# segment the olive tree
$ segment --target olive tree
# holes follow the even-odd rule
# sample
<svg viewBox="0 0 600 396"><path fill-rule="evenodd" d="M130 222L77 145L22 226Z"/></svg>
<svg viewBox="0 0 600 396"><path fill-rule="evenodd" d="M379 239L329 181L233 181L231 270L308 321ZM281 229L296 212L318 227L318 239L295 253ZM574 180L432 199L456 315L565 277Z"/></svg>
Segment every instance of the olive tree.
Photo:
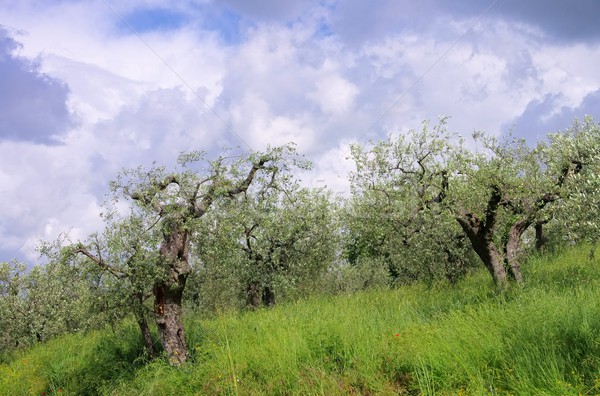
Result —
<svg viewBox="0 0 600 396"><path fill-rule="evenodd" d="M123 202L129 205L128 217L139 219L138 237L121 239L128 242L122 246L110 247L111 239L92 241L77 246L76 251L119 279L141 277L154 302L154 315L160 341L171 365L178 366L185 362L188 356L182 317L182 300L188 277L192 271L190 260L191 243L204 217L215 205L224 200L230 200L246 192L253 183L269 189L280 168L287 166L289 157L295 156L294 147L289 145L270 149L263 153L253 153L247 156L225 154L212 161L207 161L205 153L199 152L184 153L179 157L177 170L169 171L164 167L156 166L148 170L140 168L124 171L111 184L114 211L107 215L108 219L118 218ZM113 252L109 257L102 255L106 249ZM145 293L140 289L142 300ZM144 267L143 271L132 269ZM123 224L116 220L114 224Z"/></svg>
<svg viewBox="0 0 600 396"><path fill-rule="evenodd" d="M147 303L153 295L152 286L155 280L165 276L164 268L158 264L160 257L155 248L160 240L160 232L155 226L155 220L131 213L124 217L117 216L109 212L103 216L107 226L101 234L94 233L84 243L80 242L62 248L61 253L63 261L79 265L87 271L98 275L97 285L102 291L102 305L111 313L114 320L120 319L129 314L133 314L140 329L146 351L150 358L156 357L157 351L150 331L149 320L152 315Z"/></svg>
<svg viewBox="0 0 600 396"><path fill-rule="evenodd" d="M240 222L243 241L239 246L243 251L246 258L246 264L243 268L243 275L245 286L246 305L255 309L261 305L270 306L275 304L277 290L288 290L309 281L313 281L332 264L335 251L334 238L330 216L330 206L325 196L311 193L307 190L294 191L290 196L281 199L279 205L275 202L266 202L257 196L253 201L244 203L250 208L250 215Z"/></svg>
<svg viewBox="0 0 600 396"><path fill-rule="evenodd" d="M274 305L279 295L297 292L311 283L331 266L335 253L336 234L332 217L332 206L327 194L314 190L300 187L292 175L282 176L268 192L258 188L251 188L234 201L226 203L211 213L210 230L197 236L205 238L197 246L211 245L211 250L200 249L196 255L201 264L200 275L209 274L228 283L221 288L224 292L233 287L247 309Z"/></svg>
<svg viewBox="0 0 600 396"><path fill-rule="evenodd" d="M438 237L430 238L429 247L422 245L425 252L433 246L444 250L444 241L452 246L462 240L447 221L456 222L469 242L473 252L480 258L499 288L504 288L510 279L523 283L518 257L522 234L540 218L546 207L564 196L565 182L580 171L578 158L556 158L546 155L545 144L531 149L524 141L510 138L501 140L478 133L474 134L475 140L483 143L483 152L475 152L465 149L461 140L446 132L443 118L438 125L430 129L426 122L420 131L412 131L406 136L391 137L374 145L366 151L358 147L353 150L358 172L354 176L364 191L380 192L383 199L388 201L385 207L398 219L390 222L409 236L437 233ZM430 224L423 220L432 215ZM439 238L445 235L450 239Z"/></svg>
<svg viewBox="0 0 600 396"><path fill-rule="evenodd" d="M587 117L581 122L576 120L570 129L563 133L551 134L545 150L547 156L554 159L556 163L555 167L559 169L571 169L570 178L565 180L564 198L552 213L554 217L553 226L567 241L586 241L594 246L590 253L593 257L594 249L600 240L600 127L591 117Z"/></svg>
<svg viewBox="0 0 600 396"><path fill-rule="evenodd" d="M97 302L95 288L88 275L76 267L64 265L59 262L51 261L43 265L36 265L29 268L16 260L9 262L0 262L0 350L7 351L20 347L26 347L38 342L42 342L66 333L81 331L96 327L103 322L102 316L93 314Z"/></svg>
<svg viewBox="0 0 600 396"><path fill-rule="evenodd" d="M471 172L483 174L483 179L493 180L485 183L491 191L485 213L496 213L497 217L505 216L500 221L504 231L500 239L505 263L511 277L519 283L523 282L518 256L523 234L533 224L536 229L536 244L539 248L543 243L542 227L558 213L562 215L564 224L570 224L572 230L584 230L587 224L593 226L594 222L584 218L587 214L595 212L576 207L584 202L592 207L598 190L593 186L598 167L599 138L597 126L589 118L582 124L576 121L573 127L562 133L549 134L547 140L539 142L535 148L528 147L523 140L507 140L501 143L494 139L487 138L483 145L493 153L486 158L473 160L475 167L471 166ZM594 232L583 232L593 238ZM565 216L570 217L572 221L564 222ZM495 211L491 208L497 202L498 207ZM482 180L473 176L472 180ZM469 231L468 223L465 232Z"/></svg>
<svg viewBox="0 0 600 396"><path fill-rule="evenodd" d="M498 286L504 287L510 277L520 284L523 280L518 255L523 233L540 218L542 212L547 205L560 199L564 179L554 173L555 169L547 162L540 147L531 149L523 140L507 138L503 141L480 134L474 134L475 139L483 144L484 152L475 153L462 150L456 157L454 176L448 183L449 188L448 199L443 203L453 212L456 219L469 239L474 250L482 260ZM569 168L563 171L566 178L569 172Z"/></svg>
<svg viewBox="0 0 600 396"><path fill-rule="evenodd" d="M469 265L464 238L460 229L452 217L439 206L447 192L447 174L453 148L452 141L458 138L445 131L443 121L431 130L427 122L423 123L422 128L372 144L367 148L357 144L351 150L357 169L351 175L353 197L346 210L346 249L349 262L353 263L360 257L383 258L395 282L408 282L420 279L432 280L442 275L454 282Z"/></svg>

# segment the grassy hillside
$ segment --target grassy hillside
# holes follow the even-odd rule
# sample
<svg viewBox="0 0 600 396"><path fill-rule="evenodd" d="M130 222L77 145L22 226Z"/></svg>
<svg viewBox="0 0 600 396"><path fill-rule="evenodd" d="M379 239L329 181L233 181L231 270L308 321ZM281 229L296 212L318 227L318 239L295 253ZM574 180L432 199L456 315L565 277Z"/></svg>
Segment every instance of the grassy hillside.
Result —
<svg viewBox="0 0 600 396"><path fill-rule="evenodd" d="M0 365L0 395L101 394L132 395L219 394L243 395L448 394L519 394L588 395L600 393L600 263L587 260L587 249L575 249L564 253L531 260L525 265L526 286L497 296L486 272L475 273L455 286L443 284L428 288L421 284L392 291L372 291L353 295L313 299L258 312L244 314L224 313L212 321L188 317L186 327L193 362L180 369L173 369L160 360L148 364L140 354L142 349L135 324L84 335L70 335L33 348Z"/></svg>

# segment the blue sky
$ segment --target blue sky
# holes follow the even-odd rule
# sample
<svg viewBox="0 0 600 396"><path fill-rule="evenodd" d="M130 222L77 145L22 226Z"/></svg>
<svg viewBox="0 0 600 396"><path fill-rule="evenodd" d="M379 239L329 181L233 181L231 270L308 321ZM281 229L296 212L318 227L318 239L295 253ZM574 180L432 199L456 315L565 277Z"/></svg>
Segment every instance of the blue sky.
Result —
<svg viewBox="0 0 600 396"><path fill-rule="evenodd" d="M124 167L161 163L172 164L180 151L194 148L216 154L224 146L248 150L295 140L300 151L314 162L314 170L302 176L306 185L327 186L335 193L346 194L352 163L346 160L349 145L416 129L422 120L450 116L449 128L468 137L475 129L498 135L511 131L533 143L549 132L566 129L574 119L588 114L600 119L600 74L596 71L600 60L600 2L593 0L474 1L410 0L255 0L190 1L160 0L5 0L0 7L0 261L15 257L34 263L39 240L52 240L62 233L82 239L102 226L99 217L109 181Z"/></svg>

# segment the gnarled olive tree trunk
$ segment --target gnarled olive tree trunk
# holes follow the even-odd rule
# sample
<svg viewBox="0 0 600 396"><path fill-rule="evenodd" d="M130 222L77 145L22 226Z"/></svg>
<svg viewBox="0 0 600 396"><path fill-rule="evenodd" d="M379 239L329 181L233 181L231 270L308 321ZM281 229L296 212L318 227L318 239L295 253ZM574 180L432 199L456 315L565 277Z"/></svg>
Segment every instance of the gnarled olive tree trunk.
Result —
<svg viewBox="0 0 600 396"><path fill-rule="evenodd" d="M132 199L147 207L152 208L161 218L162 236L159 252L159 261L165 273L156 279L153 286L153 292L155 299L155 314L159 337L171 366L179 366L187 361L188 356L182 317L182 301L187 279L192 270L189 260L191 224L204 215L218 197L231 198L246 191L254 179L257 171L265 168L265 163L271 160L268 156L264 156L253 164L246 177L236 185L229 184L229 188L219 189L215 185L220 181L219 174L224 169L218 168L213 175L204 180L195 182L191 189L186 189L184 179L176 175L167 176L163 181L155 180L147 190L137 191L130 195ZM172 184L178 185L180 190L191 191L191 195L167 199L163 202L155 195L166 190ZM213 182L205 191L199 190L203 183Z"/></svg>
<svg viewBox="0 0 600 396"><path fill-rule="evenodd" d="M509 227L505 244L504 249L506 264L512 278L519 284L523 284L523 278L518 257L522 236L529 227L535 222L536 238L536 248L539 250L544 242L543 227L545 220L538 220L536 223L536 216L546 205L559 199L560 195L557 193L545 193L535 200L533 204L525 205L516 205L509 201L504 205L510 208L517 217Z"/></svg>
<svg viewBox="0 0 600 396"><path fill-rule="evenodd" d="M166 278L155 282L153 289L155 300L155 313L159 337L168 358L169 364L179 366L187 360L187 349L182 319L182 300L187 278L191 272L191 267L189 263L189 234L185 227L184 220L180 218L176 218L164 224L167 229L163 233L164 238L160 248L161 259L168 270Z"/></svg>
<svg viewBox="0 0 600 396"><path fill-rule="evenodd" d="M501 199L501 192L498 186L492 186L491 194L487 204L484 221L480 220L476 215L471 213L461 212L455 217L469 239L474 250L480 258L492 276L494 282L499 289L504 289L507 285L507 276L502 255L494 243L494 228L496 221L497 212Z"/></svg>

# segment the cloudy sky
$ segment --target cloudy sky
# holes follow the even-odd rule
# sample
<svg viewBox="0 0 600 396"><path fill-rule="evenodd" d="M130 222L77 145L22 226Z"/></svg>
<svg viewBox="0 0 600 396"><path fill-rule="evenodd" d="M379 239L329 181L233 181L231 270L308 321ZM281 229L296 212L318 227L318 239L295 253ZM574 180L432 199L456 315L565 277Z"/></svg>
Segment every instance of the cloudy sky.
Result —
<svg viewBox="0 0 600 396"><path fill-rule="evenodd" d="M418 127L422 120L450 116L449 129L469 135L476 129L499 135L511 130L532 142L549 132L567 128L575 117L599 116L600 102L600 0L419 0L111 0L1 0L0 5L0 261L14 257L31 262L38 259L34 249L40 239L51 240L63 231L79 239L102 226L98 216L110 181L122 168L159 162L171 165L179 152L197 148L216 154L224 145L248 150L294 141L316 168L303 178L306 185L327 186L335 192L347 191L347 173L353 166L346 158L350 142L363 142Z"/></svg>

